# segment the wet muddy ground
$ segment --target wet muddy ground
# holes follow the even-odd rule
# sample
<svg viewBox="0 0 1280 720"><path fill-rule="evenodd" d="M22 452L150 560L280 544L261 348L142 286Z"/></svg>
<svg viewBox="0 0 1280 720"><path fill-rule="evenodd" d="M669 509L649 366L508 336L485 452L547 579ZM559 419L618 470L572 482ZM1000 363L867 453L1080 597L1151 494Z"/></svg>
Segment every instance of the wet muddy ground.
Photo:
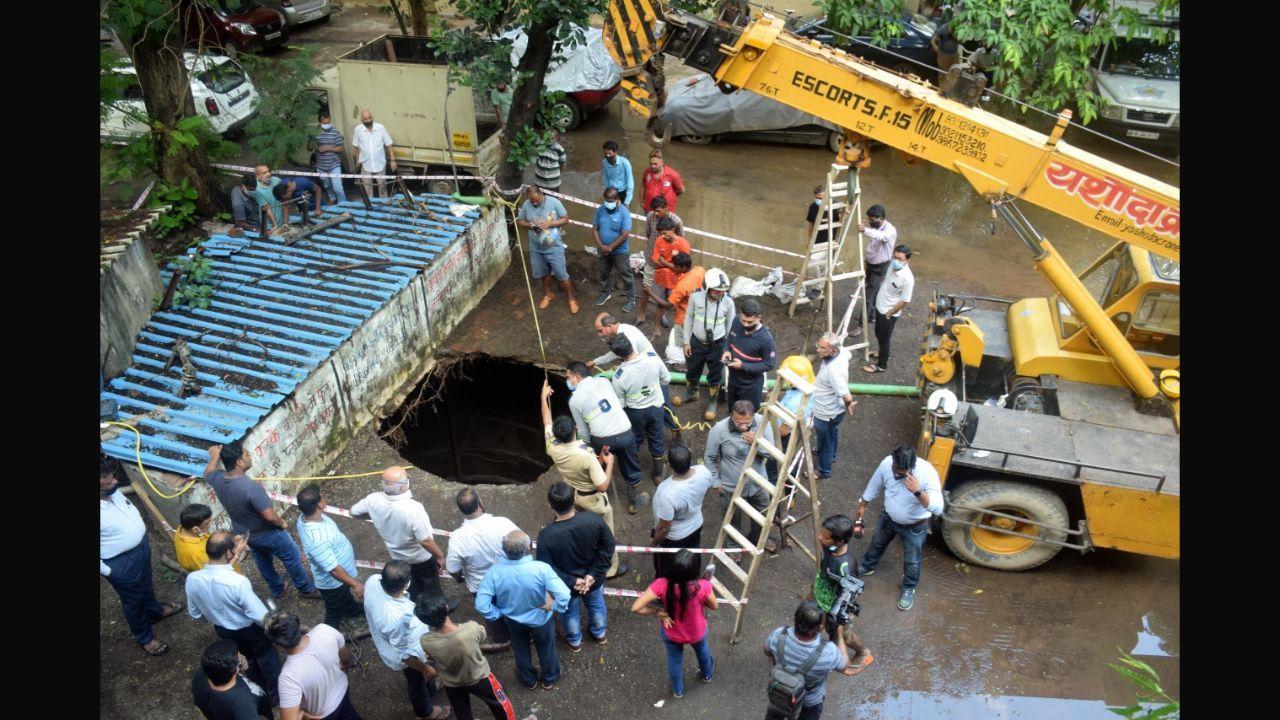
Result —
<svg viewBox="0 0 1280 720"><path fill-rule="evenodd" d="M1132 703L1134 687L1105 665L1126 650L1155 666L1171 695L1179 696L1180 563L1108 551L1083 556L1067 551L1032 573L1008 574L964 565L948 552L936 533L926 544L920 588L912 611L896 610L902 547L895 542L868 583L857 625L877 661L858 677L829 679L825 718L1108 718L1106 706ZM707 687L693 681L693 657L686 659L687 695L676 701L668 691L663 653L654 620L627 613L629 602L610 597L609 643L571 655L560 645L564 677L553 691L525 691L516 680L510 652L490 657L521 715L535 710L540 718L761 717L768 666L759 644L772 627L786 624L812 581L813 565L794 547L765 560L744 623L742 643L728 643L733 613L723 608L711 619L711 645L717 664L715 680ZM925 300L935 288L1011 297L1050 292L1010 230L988 233L989 209L970 195L962 179L938 168L905 166L880 150L863 178L866 203L884 203L903 240L916 248L917 299L897 328L891 372L871 380L912 385ZM764 244L796 248L803 235L802 213L831 158L822 149L746 143L719 143L701 147L672 143L667 161L683 173L688 189L678 208L687 225ZM216 638L209 626L181 616L157 625L157 635L173 648L164 658L150 658L133 646L113 590L101 583L101 717L193 719L189 680L202 648ZM916 438L918 410L914 400L863 396L854 417L844 424L835 477L820 488L824 514L852 512L873 468L894 445ZM514 265L449 340L451 350L542 361L522 272ZM617 139L639 172L647 153L636 120L614 103L563 140L570 156L563 191L593 200L599 193L599 148L604 139ZM364 663L351 674L353 703L368 720L411 718L401 676L383 667L369 640L358 643ZM590 358L604 351L590 324L596 309L588 301L576 317L559 301L538 314L548 363ZM557 476L554 469L530 485L480 486L486 507L534 534L550 519L544 492ZM1025 212L1077 268L1110 244L1104 237L1030 207ZM806 308L789 320L775 299L764 299L765 314L782 355L807 350L824 322ZM405 460L367 427L332 468L333 475L373 471ZM451 499L460 486L413 470L414 490L440 528L453 529L461 522ZM595 299L594 261L579 250L589 241L580 228L569 232L571 272L583 301ZM171 552L171 542L153 527L157 593L162 601L183 600L181 578L159 566L158 554ZM378 487L376 478L325 481L328 502L345 508ZM369 523L338 519L362 559L385 560L385 552ZM651 516L617 511L620 541L645 544ZM653 575L649 556L629 556L632 572L611 585L640 590ZM1174 181L1157 162L1112 152L1115 161ZM321 620L322 604L293 597L283 602L310 623ZM340 16L310 34L350 39ZM445 592L462 601L461 617L473 617L470 597L448 579ZM685 440L700 455L706 432L692 431ZM666 342L651 320L645 327L660 351ZM521 400L535 406L539 387L531 383ZM261 597L267 592L255 569L247 570ZM571 215L585 220L587 209L570 204ZM618 312L623 300L615 296L604 309ZM692 422L695 409L682 408L679 415ZM864 553L870 534L853 548ZM870 379L854 369L851 381Z"/></svg>

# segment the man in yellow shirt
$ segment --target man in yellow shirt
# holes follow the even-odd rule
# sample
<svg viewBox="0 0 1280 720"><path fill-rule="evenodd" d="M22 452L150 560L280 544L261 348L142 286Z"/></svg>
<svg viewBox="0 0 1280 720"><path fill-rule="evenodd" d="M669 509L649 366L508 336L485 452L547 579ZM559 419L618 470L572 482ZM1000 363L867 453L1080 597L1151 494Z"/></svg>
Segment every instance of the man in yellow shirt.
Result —
<svg viewBox="0 0 1280 720"><path fill-rule="evenodd" d="M575 490L574 503L576 509L597 514L603 519L611 533L615 533L613 514L607 493L611 477L614 457L607 449L603 451L604 468L588 444L581 441L576 437L576 426L571 417L562 415L553 420L549 402L553 391L544 379L541 397L541 411L544 427L546 452L565 481ZM625 574L630 568L626 562L621 562L615 550L606 577L610 579Z"/></svg>
<svg viewBox="0 0 1280 720"><path fill-rule="evenodd" d="M212 509L206 505L195 503L185 507L180 514L180 526L174 535L174 548L177 562L190 573L203 569L208 560L206 545L210 532L212 520ZM246 539L241 536L236 539L235 556L237 560L242 557L247 545ZM241 572L237 563L233 562L232 567L237 572Z"/></svg>

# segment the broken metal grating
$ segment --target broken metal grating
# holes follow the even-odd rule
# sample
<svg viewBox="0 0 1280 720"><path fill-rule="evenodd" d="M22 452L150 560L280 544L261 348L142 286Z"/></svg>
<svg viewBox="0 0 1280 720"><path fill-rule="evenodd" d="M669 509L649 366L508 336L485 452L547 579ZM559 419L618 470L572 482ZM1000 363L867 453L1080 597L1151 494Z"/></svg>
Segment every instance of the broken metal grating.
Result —
<svg viewBox="0 0 1280 720"><path fill-rule="evenodd" d="M145 466L186 475L200 475L207 461L207 446L239 440L284 399L364 322L455 241L481 216L475 207L460 218L451 214L447 195L417 195L429 211L422 214L391 204L403 198L374 199L372 211L353 201L326 208L316 222L349 212L355 219L286 245L251 232L237 239L220 233L199 244L203 254L213 260L209 278L216 283L209 309L184 307L155 312L140 332L135 352L125 373L109 382L100 396L119 403L118 419L138 428L142 434L141 459ZM186 340L202 392L186 398L178 397L183 371L180 361L165 369L177 339ZM127 462L136 460L136 436L127 429L111 426L101 434L103 452ZM276 275L314 265L341 266L389 260L423 267L390 266ZM171 263L160 275L166 287L176 266Z"/></svg>

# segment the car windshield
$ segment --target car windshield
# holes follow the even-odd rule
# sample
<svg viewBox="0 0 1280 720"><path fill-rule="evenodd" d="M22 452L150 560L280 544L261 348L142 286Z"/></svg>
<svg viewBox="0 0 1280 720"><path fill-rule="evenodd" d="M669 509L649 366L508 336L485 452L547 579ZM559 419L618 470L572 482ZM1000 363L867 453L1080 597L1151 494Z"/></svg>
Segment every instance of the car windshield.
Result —
<svg viewBox="0 0 1280 720"><path fill-rule="evenodd" d="M1180 41L1175 39L1165 45L1161 45L1149 39L1136 38L1117 40L1107 53L1103 67L1103 72L1161 79L1180 80Z"/></svg>
<svg viewBox="0 0 1280 720"><path fill-rule="evenodd" d="M213 0L213 5L218 9L227 14L236 14L248 12L261 7L261 3L256 0Z"/></svg>
<svg viewBox="0 0 1280 720"><path fill-rule="evenodd" d="M226 93L238 87L246 81L245 73L233 62L229 61L220 64L214 65L204 71L197 73L196 78L213 92L221 94Z"/></svg>

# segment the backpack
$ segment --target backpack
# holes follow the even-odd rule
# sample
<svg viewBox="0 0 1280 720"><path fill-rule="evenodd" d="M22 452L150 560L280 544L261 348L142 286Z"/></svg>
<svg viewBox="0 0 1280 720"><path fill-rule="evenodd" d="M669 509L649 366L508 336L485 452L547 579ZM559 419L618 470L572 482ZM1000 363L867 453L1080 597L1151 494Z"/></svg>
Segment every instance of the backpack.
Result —
<svg viewBox="0 0 1280 720"><path fill-rule="evenodd" d="M783 628L775 645L774 653L775 663L770 673L768 689L769 717L788 720L794 720L799 717L806 692L805 676L815 665L825 646L821 641L800 666L793 671L784 667L786 632Z"/></svg>

